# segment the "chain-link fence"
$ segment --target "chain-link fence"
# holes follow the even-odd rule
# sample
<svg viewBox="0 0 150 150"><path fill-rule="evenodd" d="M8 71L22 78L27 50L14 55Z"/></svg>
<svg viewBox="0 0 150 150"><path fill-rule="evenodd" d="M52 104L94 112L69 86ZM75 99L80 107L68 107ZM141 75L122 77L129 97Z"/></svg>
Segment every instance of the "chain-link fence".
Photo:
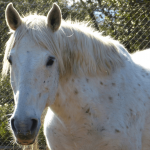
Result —
<svg viewBox="0 0 150 150"><path fill-rule="evenodd" d="M62 15L63 19L69 19L74 20L85 21L101 32L103 32L103 35L110 35L115 39L120 41L126 47L129 52L133 52L137 50L142 50L150 47L150 4L149 0L128 0L130 1L122 0L70 0L48 0L50 1L44 0L24 0L23 2L20 0L15 0L13 3L15 7L22 16L26 14L30 14L30 12L35 13L46 15L51 7L53 2L57 2L60 7L62 11ZM1 80L1 73L0 76L0 149L13 149L17 150L24 149L32 149L36 150L38 149L42 150L47 149L45 139L42 131L42 127L34 145L25 147L19 146L15 144L11 133L9 129L9 119L13 111L14 103L9 81L9 75L5 80ZM0 73L2 68L2 61L4 53L5 45L9 37L8 32L9 31L5 21L5 9L9 1L0 1ZM44 119L44 113L43 116Z"/></svg>

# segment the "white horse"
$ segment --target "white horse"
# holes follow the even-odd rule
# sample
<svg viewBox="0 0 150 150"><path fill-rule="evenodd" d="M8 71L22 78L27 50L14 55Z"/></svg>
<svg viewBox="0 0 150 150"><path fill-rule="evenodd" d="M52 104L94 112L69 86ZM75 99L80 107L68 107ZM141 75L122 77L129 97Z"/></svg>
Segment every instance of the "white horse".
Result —
<svg viewBox="0 0 150 150"><path fill-rule="evenodd" d="M40 128L40 117L45 107L49 107L44 124L44 132L48 146L52 150L150 150L150 51L141 52L131 56L120 43L108 37L104 37L90 28L78 23L64 22L62 20L60 8L55 3L46 18L45 16L32 15L22 18L10 2L6 9L6 21L8 26L11 30L12 34L6 46L3 69L3 78L7 73L10 68L11 83L14 95L15 103L15 109L11 119L11 126L17 143L24 145L32 144Z"/></svg>

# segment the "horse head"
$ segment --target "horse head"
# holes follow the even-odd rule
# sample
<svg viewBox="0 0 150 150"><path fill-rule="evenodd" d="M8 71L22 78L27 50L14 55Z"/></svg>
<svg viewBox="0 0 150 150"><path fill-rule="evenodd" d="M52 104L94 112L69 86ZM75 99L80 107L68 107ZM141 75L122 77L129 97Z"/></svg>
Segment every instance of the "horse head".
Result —
<svg viewBox="0 0 150 150"><path fill-rule="evenodd" d="M53 103L55 99L55 95L57 91L59 76L58 62L56 58L54 53L53 53L40 43L36 42L33 38L36 33L36 37L42 38L41 28L45 28L46 32L48 32L54 37L61 24L61 12L57 4L53 4L53 6L46 17L42 17L40 21L32 16L28 21L20 16L16 9L13 6L11 2L7 7L5 12L6 20L8 26L13 33L14 39L15 39L13 45L10 49L10 51L7 58L10 65L11 84L13 91L15 103L15 109L13 114L11 118L11 127L15 136L17 143L24 145L28 145L33 143L37 135L41 125L40 121L41 115L45 107ZM33 22L37 22L34 24Z"/></svg>

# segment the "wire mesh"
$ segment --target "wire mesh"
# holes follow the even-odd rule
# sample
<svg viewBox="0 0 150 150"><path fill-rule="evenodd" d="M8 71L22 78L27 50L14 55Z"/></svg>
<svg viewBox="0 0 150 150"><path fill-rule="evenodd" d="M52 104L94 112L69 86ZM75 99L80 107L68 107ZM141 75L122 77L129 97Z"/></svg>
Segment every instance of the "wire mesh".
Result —
<svg viewBox="0 0 150 150"><path fill-rule="evenodd" d="M138 50L143 50L150 47L150 2L142 0L127 1L125 0L113 0L115 1L107 0L104 1L102 0L56 0L62 11L62 16L64 20L69 19L75 21L75 20L84 21L88 22L90 26L91 25L97 30L99 30L104 35L110 35L115 39L120 41L126 47L129 52L134 52ZM31 149L36 150L38 149L43 150L47 150L45 139L43 135L42 127L35 143L31 146L20 146L14 143L13 137L9 128L9 119L13 111L14 105L13 97L12 92L9 81L9 75L5 80L1 80L1 74L0 75L0 150L4 149L20 150L25 149L23 150ZM17 0L13 2L14 6L22 16L26 14L30 14L30 12L40 14L46 15L51 7L53 0L48 1L44 0L28 0L20 1L22 0ZM0 72L1 72L3 56L4 56L5 45L9 37L8 32L9 31L5 21L5 9L7 5L10 1L0 1ZM43 119L46 112L44 112Z"/></svg>

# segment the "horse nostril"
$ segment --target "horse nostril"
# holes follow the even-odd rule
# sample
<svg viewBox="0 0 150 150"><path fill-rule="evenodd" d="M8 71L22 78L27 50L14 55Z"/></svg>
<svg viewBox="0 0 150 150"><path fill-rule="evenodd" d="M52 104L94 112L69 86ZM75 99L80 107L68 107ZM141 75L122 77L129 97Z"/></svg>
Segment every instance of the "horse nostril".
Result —
<svg viewBox="0 0 150 150"><path fill-rule="evenodd" d="M35 131L37 127L38 121L37 119L31 119L32 121L31 132L34 132Z"/></svg>
<svg viewBox="0 0 150 150"><path fill-rule="evenodd" d="M14 132L16 132L16 129L14 123L15 119L11 119L11 126Z"/></svg>

